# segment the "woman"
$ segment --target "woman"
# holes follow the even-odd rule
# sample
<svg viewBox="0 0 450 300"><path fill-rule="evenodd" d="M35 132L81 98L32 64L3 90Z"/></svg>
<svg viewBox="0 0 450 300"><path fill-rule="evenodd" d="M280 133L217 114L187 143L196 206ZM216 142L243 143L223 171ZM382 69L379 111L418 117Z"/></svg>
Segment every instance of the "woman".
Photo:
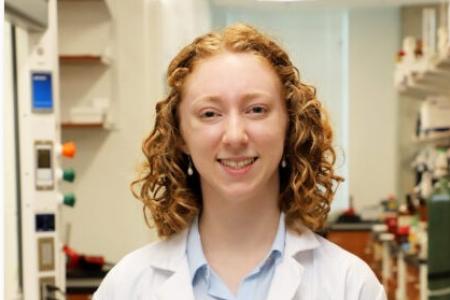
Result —
<svg viewBox="0 0 450 300"><path fill-rule="evenodd" d="M225 28L222 33L210 33L200 37L180 51L168 68L169 95L156 106L156 126L142 147L147 159L143 175L132 184L135 195L144 203L144 212L149 213L162 240L142 248L126 256L109 272L93 299L374 299L386 299L383 288L367 265L358 258L312 232L322 227L327 216L336 185L341 179L333 170L335 155L332 145L332 131L323 108L316 98L314 88L302 83L287 54L272 40L250 26L239 24Z"/></svg>

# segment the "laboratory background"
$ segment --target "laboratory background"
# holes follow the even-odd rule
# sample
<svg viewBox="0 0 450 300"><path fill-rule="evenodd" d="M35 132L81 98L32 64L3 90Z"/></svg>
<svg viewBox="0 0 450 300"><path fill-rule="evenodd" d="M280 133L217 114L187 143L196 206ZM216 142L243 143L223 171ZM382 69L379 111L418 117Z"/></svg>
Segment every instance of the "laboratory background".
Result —
<svg viewBox="0 0 450 300"><path fill-rule="evenodd" d="M4 292L0 297L10 300L89 299L109 269L127 253L157 239L155 230L146 226L141 203L132 196L128 185L136 176L143 158L140 144L153 127L155 102L162 99L167 89L164 77L170 59L196 36L238 22L251 24L276 39L288 52L300 72L302 80L316 87L318 96L328 110L335 131L336 165L338 174L346 179L338 188L327 225L318 233L357 255L369 264L385 287L389 299L403 300L450 299L450 188L449 184L450 138L450 15L449 1L361 0L258 1L252 0L4 0L3 41L4 80L2 125L4 129L3 141L4 215Z"/></svg>

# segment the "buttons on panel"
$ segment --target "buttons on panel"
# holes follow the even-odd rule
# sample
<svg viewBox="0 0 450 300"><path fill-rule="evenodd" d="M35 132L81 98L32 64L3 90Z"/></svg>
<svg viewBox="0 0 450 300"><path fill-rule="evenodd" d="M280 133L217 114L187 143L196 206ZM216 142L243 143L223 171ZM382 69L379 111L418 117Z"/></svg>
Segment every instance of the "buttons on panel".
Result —
<svg viewBox="0 0 450 300"><path fill-rule="evenodd" d="M75 176L75 171L73 168L70 168L66 169L57 169L56 172L56 178L59 180L63 180L67 182L74 182L76 175Z"/></svg>
<svg viewBox="0 0 450 300"><path fill-rule="evenodd" d="M65 194L59 194L58 197L58 202L61 204L72 207L74 206L76 202L76 198L74 194L72 193L67 193Z"/></svg>
<svg viewBox="0 0 450 300"><path fill-rule="evenodd" d="M54 185L54 181L53 162L52 158L53 156L53 141L36 141L35 144L36 172L35 171L36 181L36 190L48 190L53 189ZM73 142L69 142L64 144L57 147L58 152L63 156L70 158L74 158L76 151L76 147ZM75 173L74 169L71 168L63 170L56 170L56 175L61 181L61 179L69 182L73 182L75 178Z"/></svg>
<svg viewBox="0 0 450 300"><path fill-rule="evenodd" d="M57 148L59 154L63 156L68 158L72 158L75 156L76 152L76 146L74 142L68 142L61 145L59 145L58 150Z"/></svg>
<svg viewBox="0 0 450 300"><path fill-rule="evenodd" d="M63 157L72 158L76 155L76 146L74 142L68 142L58 146L57 152ZM72 168L68 168L66 169L60 169L56 170L56 176L59 180L63 180L67 182L74 182L75 178L75 170ZM67 193L65 194L59 194L57 201L61 204L72 207L75 205L76 199L75 195L72 193Z"/></svg>

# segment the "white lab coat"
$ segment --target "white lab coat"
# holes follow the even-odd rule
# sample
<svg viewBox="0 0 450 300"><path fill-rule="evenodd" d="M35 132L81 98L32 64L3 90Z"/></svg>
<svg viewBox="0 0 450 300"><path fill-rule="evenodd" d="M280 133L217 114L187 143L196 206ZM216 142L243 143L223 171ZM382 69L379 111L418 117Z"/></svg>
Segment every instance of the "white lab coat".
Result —
<svg viewBox="0 0 450 300"><path fill-rule="evenodd" d="M354 255L305 228L301 235L287 230L284 256L276 268L269 292L267 300L327 300L385 300L386 296L383 287L367 264ZM139 249L125 256L107 275L94 296L93 300L123 300L127 299L164 300L194 300L186 253L186 245L187 229L168 240L156 242Z"/></svg>

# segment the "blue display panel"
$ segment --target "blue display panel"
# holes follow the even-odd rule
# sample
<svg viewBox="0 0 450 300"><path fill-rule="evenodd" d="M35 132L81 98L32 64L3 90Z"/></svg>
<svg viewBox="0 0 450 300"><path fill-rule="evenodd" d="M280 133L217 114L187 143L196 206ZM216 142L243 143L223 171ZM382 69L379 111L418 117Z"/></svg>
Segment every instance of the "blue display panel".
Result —
<svg viewBox="0 0 450 300"><path fill-rule="evenodd" d="M52 77L51 73L47 72L32 72L32 107L34 111L38 111L47 112L53 110L53 105L52 82Z"/></svg>

